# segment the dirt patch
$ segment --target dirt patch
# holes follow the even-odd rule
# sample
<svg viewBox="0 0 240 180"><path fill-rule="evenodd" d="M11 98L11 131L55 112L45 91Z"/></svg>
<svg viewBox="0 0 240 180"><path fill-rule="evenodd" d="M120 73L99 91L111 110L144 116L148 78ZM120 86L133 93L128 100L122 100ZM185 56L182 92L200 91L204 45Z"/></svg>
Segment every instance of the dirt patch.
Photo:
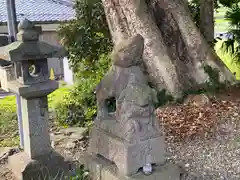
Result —
<svg viewBox="0 0 240 180"><path fill-rule="evenodd" d="M181 166L186 172L182 178L182 180L240 180L240 161L239 157L240 149L240 89L233 89L232 91L214 96L210 97L209 103L197 106L192 103L185 105L176 105L159 108L156 112L161 124L165 127L167 148L169 155L169 160Z"/></svg>
<svg viewBox="0 0 240 180"><path fill-rule="evenodd" d="M225 115L230 113L235 117L239 115L239 107L240 103L236 102L226 101L216 99L212 99L209 103L201 106L197 106L193 104L182 105L168 106L164 108L160 108L156 110L157 117L158 117L162 125L164 126L167 137L172 139L176 141L185 141L183 140L194 138L198 136L206 138L206 137L210 137L214 134L215 130L219 123L221 123L222 119ZM227 133L226 131L222 133Z"/></svg>

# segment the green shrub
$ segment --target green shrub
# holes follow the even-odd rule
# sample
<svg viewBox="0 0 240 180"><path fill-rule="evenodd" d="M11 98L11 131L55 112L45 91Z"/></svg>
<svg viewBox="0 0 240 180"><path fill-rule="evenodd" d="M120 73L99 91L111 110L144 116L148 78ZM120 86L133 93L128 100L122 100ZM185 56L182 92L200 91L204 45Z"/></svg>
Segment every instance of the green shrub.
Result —
<svg viewBox="0 0 240 180"><path fill-rule="evenodd" d="M95 100L96 100L93 90L89 85L90 83L94 84L95 83L93 79L88 79L88 81L84 80L83 79L82 84L79 84L73 87L68 94L64 96L63 100L59 102L56 106L56 110L57 120L61 125L68 126L78 125L83 127L88 125L89 120L96 114Z"/></svg>
<svg viewBox="0 0 240 180"><path fill-rule="evenodd" d="M161 106L166 105L166 104L171 102L175 100L174 99L173 96L169 95L166 90L167 89L164 89L160 91L157 91L157 103L155 103L155 108L157 108Z"/></svg>
<svg viewBox="0 0 240 180"><path fill-rule="evenodd" d="M17 121L16 106L16 100L15 96L8 96L0 100L0 147L13 146L14 146L19 144L18 131Z"/></svg>
<svg viewBox="0 0 240 180"><path fill-rule="evenodd" d="M34 175L39 177L36 179L51 180L90 180L90 178L89 171L85 169L84 165L80 165L76 170L69 175L64 176L64 171L61 169L58 170L58 174L57 172L54 176L50 174L49 169L45 168L43 168L41 172L38 173L40 174L36 174ZM35 179L30 177L31 180L35 180Z"/></svg>
<svg viewBox="0 0 240 180"><path fill-rule="evenodd" d="M226 90L226 88L228 84L228 82L222 83L221 81L220 83L219 71L216 69L208 65L204 65L204 67L203 67L205 72L208 76L209 77L207 81L205 81L205 83L198 85L200 86L193 89L189 89L184 91L183 90L182 97L175 99L170 95L167 93L165 89L164 89L161 91L157 91L158 104L157 102L155 105L156 109L157 108L161 106L165 105L168 103L183 103L185 98L189 95L195 95L204 93L205 94L214 94L219 92L222 90ZM148 84L152 87L151 83Z"/></svg>
<svg viewBox="0 0 240 180"><path fill-rule="evenodd" d="M220 91L220 90L225 88L225 84L220 82L219 70L218 72L218 70L213 68L210 66L206 65L205 67L204 65L204 69L205 73L207 73L209 77L208 81L205 82L205 88L207 92L212 93L216 93Z"/></svg>
<svg viewBox="0 0 240 180"><path fill-rule="evenodd" d="M70 22L62 24L58 32L62 40L62 43L68 52L68 59L75 76L76 84L67 95L64 96L63 100L58 103L56 107L57 117L60 124L74 126L72 125L84 126L88 126L96 115L96 98L94 93L96 86L100 81L109 68L110 62L108 55L112 48L111 38L101 0L76 0L75 3L76 18Z"/></svg>
<svg viewBox="0 0 240 180"><path fill-rule="evenodd" d="M5 109L1 109L0 107L0 147L6 147L15 146L19 144L18 132L18 128L17 124L18 124L17 120L17 116L16 112L12 112L8 110L10 109L5 107Z"/></svg>
<svg viewBox="0 0 240 180"><path fill-rule="evenodd" d="M82 165L76 170L76 174L69 177L65 177L66 180L90 180L89 171L85 169L84 165Z"/></svg>
<svg viewBox="0 0 240 180"><path fill-rule="evenodd" d="M87 77L85 73L79 72L76 76L78 80L75 86L70 89L69 93L64 96L62 100L57 104L55 108L57 115L57 119L59 123L65 126L71 126L75 125L82 126L88 126L96 115L97 109L96 102L97 104L95 93L95 89L97 85L101 80L104 75L108 70L110 65L110 60L108 55L101 55L100 59L95 64L97 70L93 73L88 73Z"/></svg>
<svg viewBox="0 0 240 180"><path fill-rule="evenodd" d="M74 8L76 12L76 18L67 23L65 22L63 23L58 31L59 36L61 37L61 41L64 46L68 52L68 57L69 61L74 73L79 73L79 71L87 74L95 71L95 64L99 59L102 54L107 54L111 51L112 47L111 37L105 15L101 0L76 0Z"/></svg>

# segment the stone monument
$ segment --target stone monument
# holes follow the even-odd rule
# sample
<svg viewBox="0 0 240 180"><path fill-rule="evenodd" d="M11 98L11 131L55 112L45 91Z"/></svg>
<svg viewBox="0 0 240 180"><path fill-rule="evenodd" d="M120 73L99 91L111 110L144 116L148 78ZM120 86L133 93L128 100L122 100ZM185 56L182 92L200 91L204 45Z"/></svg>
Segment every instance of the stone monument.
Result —
<svg viewBox="0 0 240 180"><path fill-rule="evenodd" d="M144 48L144 40L141 35L137 35L124 41L115 46L112 55L112 67L99 84L96 89L98 112L91 134L91 139L89 149L91 156L90 160L84 162L93 173L96 179L106 180L113 179L122 179L133 176L142 168L145 173L151 173L153 164L158 165L165 165L165 154L166 156L163 131L156 118L154 112L154 104L157 99L156 93L148 84L148 80L144 72L142 55ZM179 172L169 168L166 172L149 176L145 176L151 179L155 179L154 175L161 176L155 180L177 180L180 176ZM96 174L96 170L99 166L107 166L107 170L112 165L106 165L108 160L116 165L114 173L115 178L106 177L103 172L104 167ZM106 100L113 97L116 99L116 113L109 113ZM96 161L96 167L91 161ZM102 159L100 161L98 157Z"/></svg>
<svg viewBox="0 0 240 180"><path fill-rule="evenodd" d="M48 124L48 102L47 95L49 94L58 88L58 82L49 79L48 65L47 58L58 57L64 56L65 52L63 48L56 47L39 41L39 36L41 32L41 28L35 26L29 21L25 19L19 24L18 28L17 41L6 46L0 47L0 59L11 63L10 67L11 71L8 70L6 77L10 76L4 84L2 88L15 93L19 95L21 99L23 123L24 135L24 152L19 153L9 157L9 168L11 169L18 179L28 180L33 179L44 179L41 176L43 170L47 168L49 172L57 174L57 171L61 168L65 169L65 163L63 158L52 150L50 140Z"/></svg>

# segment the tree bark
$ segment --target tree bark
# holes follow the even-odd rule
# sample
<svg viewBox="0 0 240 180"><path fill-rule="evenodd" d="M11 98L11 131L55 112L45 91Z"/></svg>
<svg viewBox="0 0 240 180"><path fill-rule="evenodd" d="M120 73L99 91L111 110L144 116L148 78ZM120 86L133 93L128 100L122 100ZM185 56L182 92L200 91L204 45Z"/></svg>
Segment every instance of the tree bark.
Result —
<svg viewBox="0 0 240 180"><path fill-rule="evenodd" d="M197 87L198 85L203 83L208 79L208 75L204 72L203 67L205 65L209 65L219 70L220 74L221 80L233 80L233 76L214 52L208 45L206 41L202 36L192 20L185 1L181 0L102 0L111 33L115 44L123 38L126 38L136 34L140 34L144 37L145 41L144 60L147 70L152 81L159 90L165 89L174 96L177 97L181 96L182 91Z"/></svg>
<svg viewBox="0 0 240 180"><path fill-rule="evenodd" d="M214 0L201 0L200 5L200 29L203 35L209 43L212 43L214 40Z"/></svg>

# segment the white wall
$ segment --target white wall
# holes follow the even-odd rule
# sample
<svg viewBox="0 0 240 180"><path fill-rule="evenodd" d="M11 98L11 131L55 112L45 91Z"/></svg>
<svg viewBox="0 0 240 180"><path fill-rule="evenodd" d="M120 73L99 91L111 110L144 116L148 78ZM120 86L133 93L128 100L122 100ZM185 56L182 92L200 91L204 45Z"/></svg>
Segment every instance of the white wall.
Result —
<svg viewBox="0 0 240 180"><path fill-rule="evenodd" d="M74 84L73 75L73 73L69 66L68 61L69 60L65 57L63 60L64 72L64 80L67 84L72 85Z"/></svg>
<svg viewBox="0 0 240 180"><path fill-rule="evenodd" d="M60 39L59 38L56 31L43 31L43 32L39 39L40 41L44 41L52 45L58 46L60 45L59 42ZM49 72L52 67L54 71L54 75L56 76L59 76L64 74L63 65L63 60L58 58L49 58L48 60L48 64L49 70Z"/></svg>

